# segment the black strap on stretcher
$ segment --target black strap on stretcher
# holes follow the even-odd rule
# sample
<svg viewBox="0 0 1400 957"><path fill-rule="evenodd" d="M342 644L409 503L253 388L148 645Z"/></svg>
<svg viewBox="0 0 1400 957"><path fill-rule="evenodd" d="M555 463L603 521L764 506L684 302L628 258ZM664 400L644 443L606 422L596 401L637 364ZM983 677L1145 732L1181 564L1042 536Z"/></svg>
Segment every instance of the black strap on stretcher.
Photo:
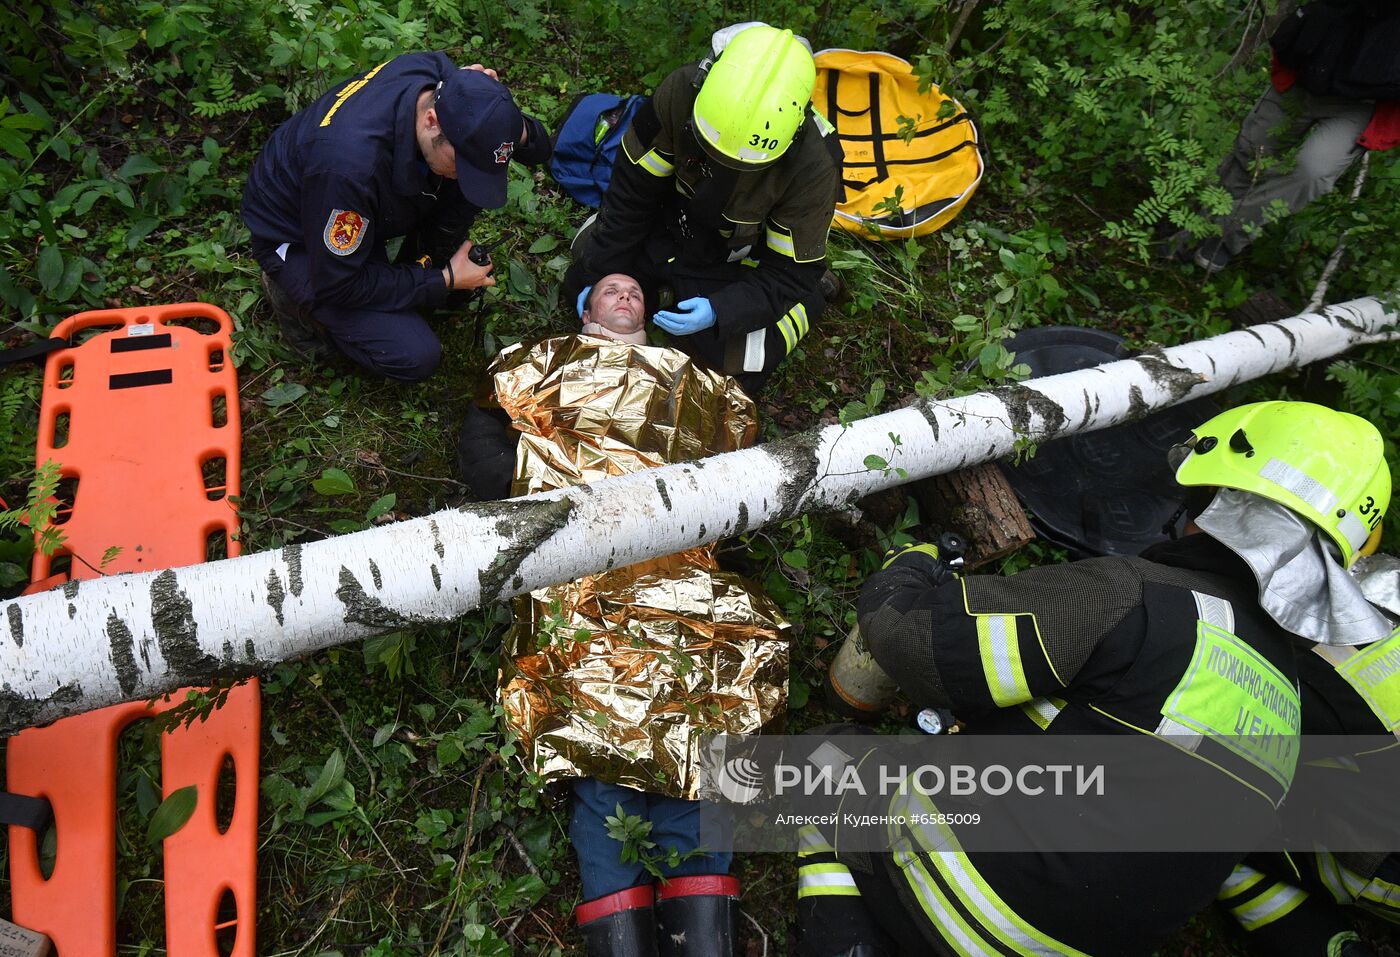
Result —
<svg viewBox="0 0 1400 957"><path fill-rule="evenodd" d="M70 347L70 343L66 340L61 338L43 338L23 346L8 349L0 350L0 368L5 367L27 361L36 361L42 364L46 356L53 352Z"/></svg>
<svg viewBox="0 0 1400 957"><path fill-rule="evenodd" d="M52 809L49 801L40 798L0 791L0 824L21 826L29 828L37 833L42 833L52 819Z"/></svg>

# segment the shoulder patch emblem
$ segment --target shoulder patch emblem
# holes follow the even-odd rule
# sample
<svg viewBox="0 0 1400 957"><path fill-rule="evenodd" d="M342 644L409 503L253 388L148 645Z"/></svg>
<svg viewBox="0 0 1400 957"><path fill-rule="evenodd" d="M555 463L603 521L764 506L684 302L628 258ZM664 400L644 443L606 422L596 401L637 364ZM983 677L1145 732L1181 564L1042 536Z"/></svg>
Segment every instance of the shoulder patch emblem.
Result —
<svg viewBox="0 0 1400 957"><path fill-rule="evenodd" d="M324 244L331 253L338 256L347 256L355 252L360 246L368 221L358 213L351 210L333 209L324 230L323 236Z"/></svg>

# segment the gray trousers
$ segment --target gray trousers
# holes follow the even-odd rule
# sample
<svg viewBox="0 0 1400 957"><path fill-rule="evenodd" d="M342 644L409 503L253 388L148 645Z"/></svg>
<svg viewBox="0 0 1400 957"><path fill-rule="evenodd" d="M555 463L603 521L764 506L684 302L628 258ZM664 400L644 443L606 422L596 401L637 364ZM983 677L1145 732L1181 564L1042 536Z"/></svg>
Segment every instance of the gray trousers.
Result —
<svg viewBox="0 0 1400 957"><path fill-rule="evenodd" d="M1363 150L1356 142L1373 116L1375 102L1314 95L1295 85L1283 95L1270 86L1243 122L1231 153L1222 163L1218 172L1222 185L1236 199L1231 214L1216 219L1222 228L1222 241L1231 254L1237 254L1254 240L1267 219L1266 212L1277 199L1293 214L1329 190ZM1290 159L1282 155L1297 145L1296 155Z"/></svg>

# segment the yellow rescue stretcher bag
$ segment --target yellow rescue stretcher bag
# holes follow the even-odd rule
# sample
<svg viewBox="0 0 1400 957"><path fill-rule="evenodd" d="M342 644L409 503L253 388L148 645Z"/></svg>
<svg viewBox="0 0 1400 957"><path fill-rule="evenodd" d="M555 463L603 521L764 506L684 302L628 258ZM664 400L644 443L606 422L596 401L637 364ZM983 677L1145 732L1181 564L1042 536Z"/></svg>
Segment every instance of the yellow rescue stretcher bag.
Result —
<svg viewBox="0 0 1400 957"><path fill-rule="evenodd" d="M984 170L977 129L961 103L932 86L922 94L910 63L889 53L829 49L817 53L813 104L835 129L844 150L844 198L835 208L834 223L842 229L876 239L899 239L935 232L958 215L977 188ZM898 194L897 210L890 207ZM907 118L901 131L900 117ZM913 121L912 137L907 122Z"/></svg>

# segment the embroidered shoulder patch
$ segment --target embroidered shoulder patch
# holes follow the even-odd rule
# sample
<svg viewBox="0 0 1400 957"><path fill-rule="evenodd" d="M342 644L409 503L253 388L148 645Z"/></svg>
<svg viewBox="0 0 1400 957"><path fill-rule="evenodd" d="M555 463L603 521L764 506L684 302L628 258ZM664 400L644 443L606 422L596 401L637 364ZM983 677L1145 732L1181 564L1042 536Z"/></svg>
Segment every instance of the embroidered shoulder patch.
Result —
<svg viewBox="0 0 1400 957"><path fill-rule="evenodd" d="M360 246L368 221L358 213L351 210L333 209L324 230L323 237L325 245L332 254L339 256L346 256L355 252Z"/></svg>

